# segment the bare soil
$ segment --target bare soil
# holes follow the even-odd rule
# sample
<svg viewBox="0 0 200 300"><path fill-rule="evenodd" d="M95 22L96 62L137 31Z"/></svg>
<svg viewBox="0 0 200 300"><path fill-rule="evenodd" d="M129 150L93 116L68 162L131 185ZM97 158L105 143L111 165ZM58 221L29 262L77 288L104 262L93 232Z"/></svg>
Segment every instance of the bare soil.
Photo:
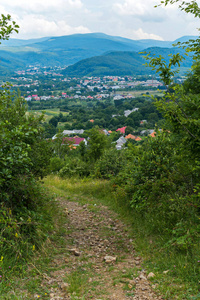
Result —
<svg viewBox="0 0 200 300"><path fill-rule="evenodd" d="M102 299L117 300L133 299L136 300L159 300L163 299L161 295L156 294L154 285L147 278L148 275L142 266L142 258L136 255L134 248L134 241L131 237L129 228L120 221L117 215L106 207L101 205L91 204L82 205L84 204L61 199L59 202L66 216L66 224L67 234L66 236L67 244L66 248L53 260L51 274L44 279L42 284L50 289L50 299L87 299L104 300Z"/></svg>

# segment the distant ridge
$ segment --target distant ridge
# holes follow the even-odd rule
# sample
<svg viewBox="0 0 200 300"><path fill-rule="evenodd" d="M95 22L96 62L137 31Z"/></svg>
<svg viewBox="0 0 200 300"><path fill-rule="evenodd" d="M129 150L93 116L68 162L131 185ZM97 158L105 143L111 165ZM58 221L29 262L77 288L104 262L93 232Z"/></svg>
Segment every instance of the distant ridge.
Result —
<svg viewBox="0 0 200 300"><path fill-rule="evenodd" d="M38 39L23 40L13 39L6 41L2 41L0 48L0 59L2 62L6 60L4 67L11 71L21 69L31 64L32 65L37 64L43 66L69 66L88 58L97 57L101 56L105 54L105 60L111 57L108 57L108 53L113 52L138 52L151 47L171 48L173 44L179 41L184 41L197 38L194 36L181 37L175 41L145 40L133 40L117 36L112 36L101 33L89 33L87 34L77 34L55 37L46 37ZM112 63L116 66L117 61L113 61L115 58L112 57ZM128 68L128 61L122 63ZM137 62L141 62L139 56ZM98 58L98 62L102 61L102 59ZM0 61L0 69L3 67ZM133 57L131 58L131 64L132 62ZM73 70L69 67L68 70Z"/></svg>

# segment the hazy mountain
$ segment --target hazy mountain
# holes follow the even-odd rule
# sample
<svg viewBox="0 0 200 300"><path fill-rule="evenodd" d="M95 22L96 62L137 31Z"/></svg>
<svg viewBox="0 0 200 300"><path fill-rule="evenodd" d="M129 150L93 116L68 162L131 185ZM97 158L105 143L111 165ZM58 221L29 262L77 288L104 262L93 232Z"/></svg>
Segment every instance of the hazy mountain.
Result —
<svg viewBox="0 0 200 300"><path fill-rule="evenodd" d="M2 46L5 47L17 47L24 46L36 43L42 42L50 38L48 37L43 37L45 38L33 39L24 40L22 39L14 39L10 38L9 40L2 40L1 43L1 48Z"/></svg>
<svg viewBox="0 0 200 300"><path fill-rule="evenodd" d="M54 65L67 66L72 65L84 59L100 56L106 53L119 51L138 52L150 47L172 47L172 44L180 40L187 40L196 37L183 37L173 42L169 41L147 40L133 40L121 37L110 36L102 33L91 33L89 34L78 34L56 37L47 37L39 39L21 40L15 39L11 39L7 41L2 41L0 48L0 69L2 65L1 62L7 60L6 65L10 71L15 69L19 69L31 64L39 64L43 66L56 66Z"/></svg>

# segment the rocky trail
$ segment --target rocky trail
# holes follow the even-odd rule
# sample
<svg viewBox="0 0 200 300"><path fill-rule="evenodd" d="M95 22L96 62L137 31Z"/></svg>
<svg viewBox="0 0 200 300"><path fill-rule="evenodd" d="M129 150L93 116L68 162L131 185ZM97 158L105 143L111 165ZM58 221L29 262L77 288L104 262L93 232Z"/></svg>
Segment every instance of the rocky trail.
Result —
<svg viewBox="0 0 200 300"><path fill-rule="evenodd" d="M141 257L137 256L134 249L134 242L130 235L126 226L121 222L116 214L104 206L96 204L83 204L75 199L71 201L63 199L58 199L59 202L66 215L66 225L67 233L66 237L67 243L66 249L55 257L51 266L52 270L49 276L45 277L42 284L50 289L50 299L90 299L101 300L105 299L112 300L123 300L127 299L142 300L160 300L164 298L156 294L154 290L156 286L151 283L150 278L155 275L146 273L142 266L142 261Z"/></svg>

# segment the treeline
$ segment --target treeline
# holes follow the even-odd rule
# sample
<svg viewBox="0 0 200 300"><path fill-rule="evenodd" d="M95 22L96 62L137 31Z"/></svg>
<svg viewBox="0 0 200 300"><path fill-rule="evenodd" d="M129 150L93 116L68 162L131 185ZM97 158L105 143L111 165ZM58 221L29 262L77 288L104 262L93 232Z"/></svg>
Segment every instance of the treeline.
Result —
<svg viewBox="0 0 200 300"><path fill-rule="evenodd" d="M109 100L99 101L94 102L90 101L77 105L66 105L65 109L61 105L59 114L52 117L49 122L43 123L47 138L51 138L55 133L61 130L67 130L80 129L89 130L96 126L98 126L103 129L114 131L119 128L126 126L126 134L132 133L134 132L138 134L145 129L151 129L155 127L155 124L162 127L163 119L162 115L153 104L151 98L145 97L138 97L134 99L126 99L113 101ZM126 118L125 114L125 110L133 110L134 108L139 109L129 114ZM67 115L63 114L68 111Z"/></svg>

